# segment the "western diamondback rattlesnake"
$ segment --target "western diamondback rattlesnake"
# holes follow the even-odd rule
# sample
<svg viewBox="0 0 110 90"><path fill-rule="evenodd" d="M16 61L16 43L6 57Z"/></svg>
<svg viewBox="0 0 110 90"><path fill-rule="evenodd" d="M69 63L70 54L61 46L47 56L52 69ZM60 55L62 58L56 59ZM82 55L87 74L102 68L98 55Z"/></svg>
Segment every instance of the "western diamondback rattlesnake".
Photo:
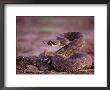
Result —
<svg viewBox="0 0 110 90"><path fill-rule="evenodd" d="M51 66L56 70L62 72L74 72L79 70L83 70L86 69L91 68L92 64L93 64L93 60L92 60L91 56L84 52L81 52L81 50L85 44L85 42L84 35L82 33L78 32L68 32L63 34L62 34L58 36L55 40L50 40L46 42L48 45L52 46L56 45L60 47L61 45L61 48L55 52L54 53L53 55L47 54L46 52L35 58L37 58L37 59L35 63L33 64L38 64L35 66L40 66L41 64L40 65L38 61L43 62L41 63L46 63L42 65L47 65ZM32 57L29 59L28 59L29 61ZM22 59L24 58L21 59L23 60L26 58Z"/></svg>

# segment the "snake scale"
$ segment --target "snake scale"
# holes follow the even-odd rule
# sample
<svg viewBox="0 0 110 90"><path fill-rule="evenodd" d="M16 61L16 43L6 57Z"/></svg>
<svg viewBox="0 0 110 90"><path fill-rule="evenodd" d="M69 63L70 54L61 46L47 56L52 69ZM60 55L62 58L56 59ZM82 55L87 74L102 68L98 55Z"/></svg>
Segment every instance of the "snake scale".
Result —
<svg viewBox="0 0 110 90"><path fill-rule="evenodd" d="M56 70L60 72L75 72L75 71L88 69L92 67L93 63L92 57L88 54L84 52L81 52L81 51L83 48L85 44L85 42L84 35L82 33L78 32L69 32L61 34L53 41L51 40L46 43L51 46L56 45L61 46L61 48L59 50L55 51L53 55L50 55L42 54L37 57L38 56L27 57L19 56L17 57L17 61L26 60L27 60L27 63L25 64L32 64L38 67L45 66L50 69L51 68Z"/></svg>

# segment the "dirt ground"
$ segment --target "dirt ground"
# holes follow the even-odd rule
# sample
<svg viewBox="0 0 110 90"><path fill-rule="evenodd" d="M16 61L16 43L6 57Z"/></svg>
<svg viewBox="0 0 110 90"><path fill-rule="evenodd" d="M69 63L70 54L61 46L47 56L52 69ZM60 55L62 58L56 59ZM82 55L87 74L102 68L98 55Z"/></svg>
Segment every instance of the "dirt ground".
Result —
<svg viewBox="0 0 110 90"><path fill-rule="evenodd" d="M41 17L37 16L35 17L21 16L17 16L16 19L16 57L21 56L27 57L32 56L38 56L46 50L49 51L53 51L53 48L48 45L44 44L43 41L55 39L57 35L67 32L77 32L75 31L81 32L85 35L86 41L87 42L86 45L83 50L85 52L92 56L92 57L94 61L94 17L90 16L77 17L73 16L75 17ZM54 74L69 74L66 72L59 72L52 70L50 71L38 70L38 68L33 65L27 65L23 70L19 64L17 64L16 65L16 73L19 74ZM94 68L90 69L90 72L85 72L90 74L94 72ZM79 72L75 72L74 74L80 73L83 74L83 71ZM31 73L26 73L26 71L30 72ZM15 62L17 63L17 61Z"/></svg>

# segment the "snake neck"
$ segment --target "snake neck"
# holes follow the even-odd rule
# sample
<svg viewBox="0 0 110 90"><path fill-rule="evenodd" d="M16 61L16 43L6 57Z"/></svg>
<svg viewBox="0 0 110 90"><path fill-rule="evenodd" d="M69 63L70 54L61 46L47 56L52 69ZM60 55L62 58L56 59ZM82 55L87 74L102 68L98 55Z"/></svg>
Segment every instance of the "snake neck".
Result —
<svg viewBox="0 0 110 90"><path fill-rule="evenodd" d="M60 55L64 57L65 59L70 57L77 53L79 53L84 46L85 45L85 41L84 38L79 38L81 39L77 39L73 41L67 45L66 45L57 51L56 52L57 55Z"/></svg>

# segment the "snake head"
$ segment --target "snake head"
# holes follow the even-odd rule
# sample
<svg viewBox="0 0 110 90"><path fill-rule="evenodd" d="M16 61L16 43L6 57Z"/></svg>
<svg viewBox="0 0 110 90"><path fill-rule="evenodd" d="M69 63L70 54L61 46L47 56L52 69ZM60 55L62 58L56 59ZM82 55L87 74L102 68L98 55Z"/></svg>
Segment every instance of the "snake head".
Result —
<svg viewBox="0 0 110 90"><path fill-rule="evenodd" d="M56 39L44 41L43 43L48 45L51 46L60 46L61 47L66 45L70 43L70 41L66 38L65 38L64 34L60 34Z"/></svg>
<svg viewBox="0 0 110 90"><path fill-rule="evenodd" d="M65 38L62 38L58 39L58 38L55 40L51 40L44 42L46 44L50 46L58 46L62 47L70 43L70 41L69 40Z"/></svg>

